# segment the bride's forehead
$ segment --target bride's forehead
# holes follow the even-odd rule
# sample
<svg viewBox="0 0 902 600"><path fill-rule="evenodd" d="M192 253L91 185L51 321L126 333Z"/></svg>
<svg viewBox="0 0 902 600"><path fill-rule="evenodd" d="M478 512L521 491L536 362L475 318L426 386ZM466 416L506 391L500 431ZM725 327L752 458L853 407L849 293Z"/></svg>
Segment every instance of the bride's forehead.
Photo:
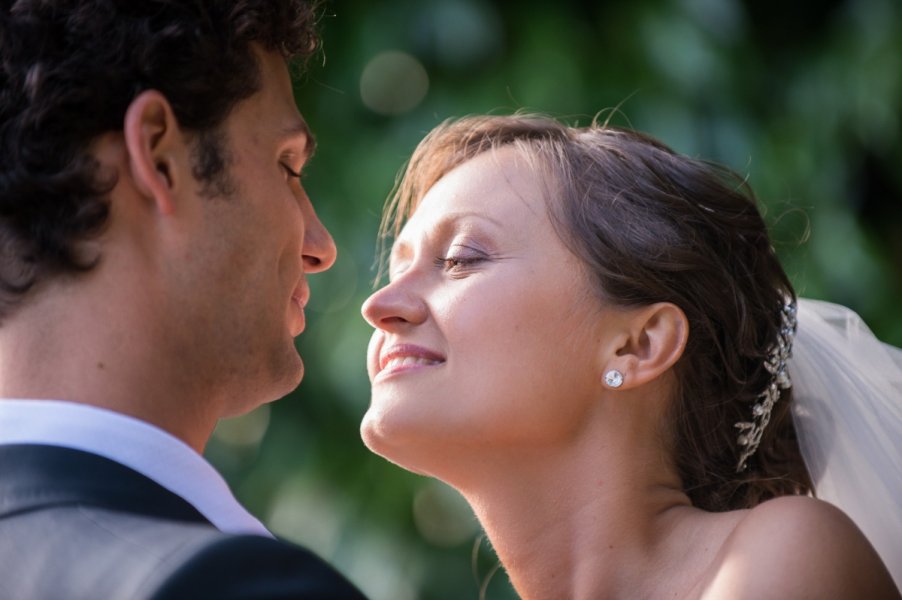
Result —
<svg viewBox="0 0 902 600"><path fill-rule="evenodd" d="M408 220L423 220L423 212L431 216L437 213L467 210L490 213L507 207L507 202L519 200L521 204L531 206L543 197L547 187L544 172L535 169L531 161L524 160L521 152L511 147L480 154L448 171L412 205Z"/></svg>
<svg viewBox="0 0 902 600"><path fill-rule="evenodd" d="M543 189L553 187L557 178L549 167L550 160L546 153L529 143L510 143L489 146L473 155L463 156L468 153L459 143L436 143L428 146L424 153L411 163L400 184L395 206L391 211L393 215L385 227L398 235L419 210L428 196L435 194L436 188L452 187L461 188L462 184L458 180L453 187L448 184L460 170L466 172L465 180L478 198L483 190L479 189L478 175L483 177L506 172L507 179L519 179L523 177L515 171L522 169L532 178L541 177L544 181Z"/></svg>

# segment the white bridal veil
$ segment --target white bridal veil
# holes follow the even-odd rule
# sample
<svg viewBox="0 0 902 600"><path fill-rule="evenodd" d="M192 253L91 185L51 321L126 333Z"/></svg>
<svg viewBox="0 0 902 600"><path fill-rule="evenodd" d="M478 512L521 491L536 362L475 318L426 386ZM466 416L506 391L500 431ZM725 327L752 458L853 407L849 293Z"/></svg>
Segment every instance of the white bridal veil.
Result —
<svg viewBox="0 0 902 600"><path fill-rule="evenodd" d="M819 301L799 299L798 329L788 366L793 386L793 417L802 453L818 497L839 507L856 523L876 549L893 576L896 586L902 589L902 350L882 343L871 332L857 314L842 306Z"/></svg>

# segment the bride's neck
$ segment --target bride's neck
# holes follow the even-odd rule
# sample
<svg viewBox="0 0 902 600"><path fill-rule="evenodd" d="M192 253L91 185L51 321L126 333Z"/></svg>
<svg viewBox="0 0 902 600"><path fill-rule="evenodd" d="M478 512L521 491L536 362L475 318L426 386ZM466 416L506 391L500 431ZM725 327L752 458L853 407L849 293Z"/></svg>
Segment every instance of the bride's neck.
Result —
<svg viewBox="0 0 902 600"><path fill-rule="evenodd" d="M654 566L669 562L669 542L688 516L695 514L674 473L663 464L660 449L630 446L631 454L615 451L617 442L599 443L595 435L562 447L512 451L506 459L503 452L493 453L494 459L469 472L468 480L457 486L471 504L520 596L525 600L642 597L640 591L654 584Z"/></svg>

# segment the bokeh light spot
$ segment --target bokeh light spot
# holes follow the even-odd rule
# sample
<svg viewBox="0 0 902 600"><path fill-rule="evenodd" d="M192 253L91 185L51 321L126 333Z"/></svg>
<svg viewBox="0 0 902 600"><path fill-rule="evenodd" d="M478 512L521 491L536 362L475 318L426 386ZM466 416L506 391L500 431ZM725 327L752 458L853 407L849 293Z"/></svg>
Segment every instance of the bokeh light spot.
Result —
<svg viewBox="0 0 902 600"><path fill-rule="evenodd" d="M360 80L360 92L363 103L371 110L382 115L395 115L407 112L419 105L425 97L429 87L428 73L418 59L406 53L392 50L379 53L370 60L363 71Z"/></svg>
<svg viewBox="0 0 902 600"><path fill-rule="evenodd" d="M264 405L242 416L220 420L214 433L215 440L230 447L255 448L260 444L269 426L270 420L270 409L269 405Z"/></svg>

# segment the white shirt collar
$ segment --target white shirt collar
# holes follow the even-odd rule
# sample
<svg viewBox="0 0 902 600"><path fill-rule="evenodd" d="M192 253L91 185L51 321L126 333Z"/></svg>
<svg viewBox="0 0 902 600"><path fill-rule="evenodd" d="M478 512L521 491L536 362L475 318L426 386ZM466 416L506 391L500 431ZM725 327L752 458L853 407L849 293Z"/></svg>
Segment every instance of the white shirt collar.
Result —
<svg viewBox="0 0 902 600"><path fill-rule="evenodd" d="M199 454L176 437L146 422L118 413L78 403L50 400L32 400L2 399L0 403L0 444L46 444L86 451L113 460L142 474L187 501L221 531L232 533L247 533L272 536L270 532L236 500L222 476Z"/></svg>

